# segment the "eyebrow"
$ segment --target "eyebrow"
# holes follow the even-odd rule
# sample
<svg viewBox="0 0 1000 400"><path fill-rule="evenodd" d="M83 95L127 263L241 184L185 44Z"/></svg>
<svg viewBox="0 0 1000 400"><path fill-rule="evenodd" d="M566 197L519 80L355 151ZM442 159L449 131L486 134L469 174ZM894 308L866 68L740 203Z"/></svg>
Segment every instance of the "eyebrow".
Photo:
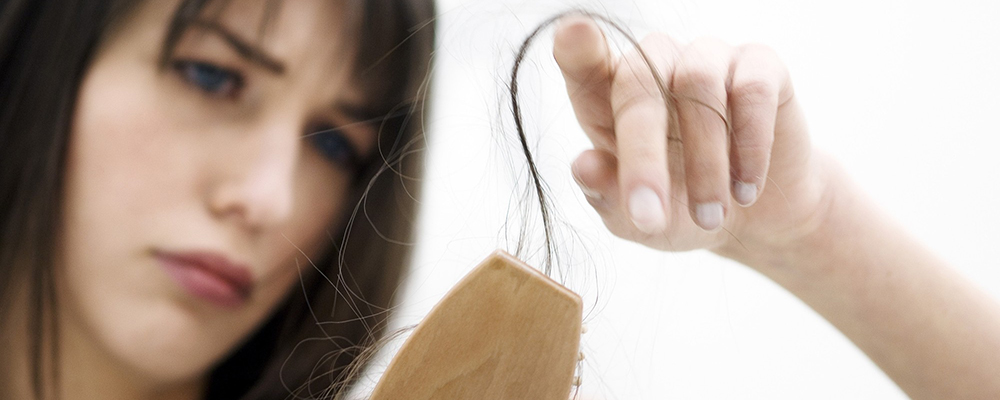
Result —
<svg viewBox="0 0 1000 400"><path fill-rule="evenodd" d="M224 26L216 22L204 20L193 20L189 26L201 29L217 34L224 40L243 58L268 70L277 75L283 75L287 67L283 63L260 48L255 46Z"/></svg>

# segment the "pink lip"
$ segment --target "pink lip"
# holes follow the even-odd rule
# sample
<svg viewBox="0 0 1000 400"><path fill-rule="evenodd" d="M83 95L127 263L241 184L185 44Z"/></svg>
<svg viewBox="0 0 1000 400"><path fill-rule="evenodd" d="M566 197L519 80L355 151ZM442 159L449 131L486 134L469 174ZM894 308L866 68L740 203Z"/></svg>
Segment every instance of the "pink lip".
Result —
<svg viewBox="0 0 1000 400"><path fill-rule="evenodd" d="M194 252L174 253L157 251L153 253L167 274L189 294L225 308L236 308L246 303L249 298L254 286L254 278L249 268L231 261L222 254L213 252Z"/></svg>

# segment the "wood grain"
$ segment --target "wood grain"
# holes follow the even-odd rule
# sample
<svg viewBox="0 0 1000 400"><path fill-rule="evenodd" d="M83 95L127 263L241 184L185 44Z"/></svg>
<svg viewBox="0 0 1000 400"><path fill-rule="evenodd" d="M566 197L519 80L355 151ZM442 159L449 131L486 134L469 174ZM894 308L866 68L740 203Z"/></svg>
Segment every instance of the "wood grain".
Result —
<svg viewBox="0 0 1000 400"><path fill-rule="evenodd" d="M569 398L578 357L582 314L582 301L579 296L503 251L497 250L455 286L417 327L391 362L372 395L371 400L506 399L565 400Z"/></svg>

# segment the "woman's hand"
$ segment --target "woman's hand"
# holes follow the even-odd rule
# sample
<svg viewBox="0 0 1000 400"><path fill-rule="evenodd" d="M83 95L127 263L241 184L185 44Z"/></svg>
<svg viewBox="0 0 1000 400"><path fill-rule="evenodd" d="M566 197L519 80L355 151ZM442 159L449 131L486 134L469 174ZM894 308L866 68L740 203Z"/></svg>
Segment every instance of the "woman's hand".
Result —
<svg viewBox="0 0 1000 400"><path fill-rule="evenodd" d="M913 399L1000 399L1000 305L954 271L887 217L830 160L814 152L785 67L769 49L758 46L733 47L709 38L685 46L664 35L650 35L640 45L668 90L678 113L670 115L651 72L638 52L630 51L620 58L611 55L602 33L591 19L578 16L564 19L557 30L554 53L562 69L578 119L596 147L577 158L572 169L589 200L614 234L656 248L674 250L706 248L748 264L788 289L844 333Z"/></svg>
<svg viewBox="0 0 1000 400"><path fill-rule="evenodd" d="M623 56L612 55L600 28L587 16L570 16L560 21L555 37L554 55L564 75L576 116L596 148L582 153L573 164L573 173L592 206L599 212L608 228L618 236L661 250L724 249L749 243L768 246L783 246L809 232L823 217L826 187L822 163L812 150L804 118L796 102L787 69L771 49L759 45L731 46L714 39L702 39L684 45L663 34L652 34L641 41L641 48L653 66L648 66L639 51L630 48ZM651 70L668 89L677 114L670 113Z"/></svg>

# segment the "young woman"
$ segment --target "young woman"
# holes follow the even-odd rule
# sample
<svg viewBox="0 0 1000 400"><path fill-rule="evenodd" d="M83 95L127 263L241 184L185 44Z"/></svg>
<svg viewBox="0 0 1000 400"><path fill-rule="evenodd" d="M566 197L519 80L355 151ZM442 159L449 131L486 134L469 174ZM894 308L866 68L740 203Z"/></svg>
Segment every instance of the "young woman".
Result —
<svg viewBox="0 0 1000 400"><path fill-rule="evenodd" d="M433 39L432 1L5 1L0 12L0 183L0 290L3 306L0 398L23 399L42 394L73 398L284 398L292 390L308 396L338 385L361 347L379 335L409 247L390 243L385 238L407 241L420 163L421 85L426 76ZM345 236L352 210L364 193L368 217ZM374 181L379 170L393 169Z"/></svg>
<svg viewBox="0 0 1000 400"><path fill-rule="evenodd" d="M0 338L0 398L161 398L165 399L322 397L343 389L359 350L379 337L406 259L420 172L423 87L433 43L433 6L430 0L258 0L80 1L9 0L0 7ZM662 34L645 38L640 52L612 57L597 26L585 17L569 17L558 26L554 51L580 122L596 146L574 162L573 171L587 197L615 235L663 250L706 248L755 268L796 294L845 333L914 398L987 398L1000 396L1000 313L995 305L877 213L830 159L814 151L786 69L769 49L757 46L732 47L711 39L683 45ZM656 86L662 82L677 100L670 114ZM354 222L356 204L364 206L363 220ZM730 115L731 137L720 115ZM647 59L660 77L645 73Z"/></svg>

